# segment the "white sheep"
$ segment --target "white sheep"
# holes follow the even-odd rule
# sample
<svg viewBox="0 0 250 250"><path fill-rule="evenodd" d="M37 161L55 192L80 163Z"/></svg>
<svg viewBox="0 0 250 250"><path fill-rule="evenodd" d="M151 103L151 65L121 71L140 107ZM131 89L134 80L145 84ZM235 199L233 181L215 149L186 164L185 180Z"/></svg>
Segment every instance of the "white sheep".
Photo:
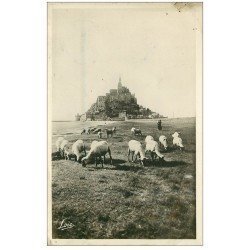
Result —
<svg viewBox="0 0 250 250"><path fill-rule="evenodd" d="M172 135L173 139L173 145L179 147L181 151L184 147L182 141L183 140L179 137L179 133L177 132L176 132Z"/></svg>
<svg viewBox="0 0 250 250"><path fill-rule="evenodd" d="M62 142L64 139L63 137L59 137L56 142L55 145L56 143L56 149L58 153L60 150L60 146Z"/></svg>
<svg viewBox="0 0 250 250"><path fill-rule="evenodd" d="M77 140L72 146L72 155L73 153L76 157L76 161L78 161L79 162L81 157L82 157L84 152L85 155L83 156L86 156L86 148L84 142L81 140Z"/></svg>
<svg viewBox="0 0 250 250"><path fill-rule="evenodd" d="M95 163L97 167L98 161L96 160L100 160L103 168L103 163L105 163L105 156L108 152L110 159L110 163L112 166L112 160L111 151L109 146L107 142L105 141L98 141L100 142L95 142L91 147L89 153L83 158L82 159L82 165L85 166L90 159L94 157L95 159ZM102 155L104 158L104 160L102 160Z"/></svg>
<svg viewBox="0 0 250 250"><path fill-rule="evenodd" d="M153 161L156 155L160 158L158 159L162 159L163 161L164 155L162 155L159 151L159 146L157 142L153 140L149 140L146 144L146 148L145 153L148 152L150 152L152 160Z"/></svg>
<svg viewBox="0 0 250 250"><path fill-rule="evenodd" d="M154 140L154 138L150 135L148 135L147 137L146 135L145 142L146 143L150 140Z"/></svg>
<svg viewBox="0 0 250 250"><path fill-rule="evenodd" d="M130 140L128 144L128 162L129 160L130 152L132 155L132 162L134 162L133 157L135 154L135 161L137 160L137 156L141 157L140 158L140 161L142 165L143 166L144 166L146 158L145 155L144 151L142 147L142 144L138 141L134 140Z"/></svg>
<svg viewBox="0 0 250 250"><path fill-rule="evenodd" d="M99 141L94 140L94 142L93 140L90 146L90 149L93 149L98 142ZM85 151L85 157L86 155L86 149Z"/></svg>
<svg viewBox="0 0 250 250"><path fill-rule="evenodd" d="M64 158L66 154L67 156L69 153L69 147L70 149L68 140L65 140L65 139L61 142L60 147L61 156Z"/></svg>
<svg viewBox="0 0 250 250"><path fill-rule="evenodd" d="M159 139L160 145L164 147L165 150L167 150L168 145L167 144L167 140L166 136L162 135L159 137Z"/></svg>

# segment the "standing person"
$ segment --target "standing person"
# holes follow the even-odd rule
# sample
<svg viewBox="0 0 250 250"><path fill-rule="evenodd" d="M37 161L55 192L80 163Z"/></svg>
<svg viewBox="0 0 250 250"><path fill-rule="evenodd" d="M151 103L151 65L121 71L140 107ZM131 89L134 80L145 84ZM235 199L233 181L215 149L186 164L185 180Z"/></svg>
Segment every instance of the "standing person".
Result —
<svg viewBox="0 0 250 250"><path fill-rule="evenodd" d="M161 120L158 120L157 124L158 128L158 130L162 130Z"/></svg>

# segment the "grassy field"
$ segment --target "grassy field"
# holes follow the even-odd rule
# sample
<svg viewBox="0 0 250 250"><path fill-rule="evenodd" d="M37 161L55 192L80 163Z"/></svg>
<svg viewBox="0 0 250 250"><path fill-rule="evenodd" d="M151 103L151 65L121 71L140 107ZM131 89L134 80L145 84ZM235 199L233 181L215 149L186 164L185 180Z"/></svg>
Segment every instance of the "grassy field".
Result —
<svg viewBox="0 0 250 250"><path fill-rule="evenodd" d="M112 138L107 139L105 134L104 139L110 143L113 160L113 167L108 162L102 169L100 164L96 169L94 162L84 167L74 161L58 160L52 162L52 238L69 239L196 239L196 223L195 210L196 206L195 181L196 177L195 168L196 145L195 126L195 118L179 118L162 121L163 129L160 133L156 126L156 121L134 121L118 122L99 127L106 128L117 127L117 134ZM163 152L166 161L161 164L148 162L144 168L137 163L127 162L127 145L128 141L135 138L144 144L145 135L151 135L157 140L161 134L166 134L170 148L169 152ZM74 127L74 133L59 131L57 124L53 124L53 129L62 134L72 143L78 139L83 139L89 151L89 144L98 136L93 134L87 135L80 135L81 128L85 125L81 123ZM181 132L185 151L176 150L172 149L172 139L171 134L177 131ZM130 130L133 126L141 128L143 136L132 136ZM72 227L64 230L58 229L63 220L67 223L71 223ZM58 136L54 134L53 139L53 151L55 151L54 144ZM67 124L67 131L70 131L71 122Z"/></svg>

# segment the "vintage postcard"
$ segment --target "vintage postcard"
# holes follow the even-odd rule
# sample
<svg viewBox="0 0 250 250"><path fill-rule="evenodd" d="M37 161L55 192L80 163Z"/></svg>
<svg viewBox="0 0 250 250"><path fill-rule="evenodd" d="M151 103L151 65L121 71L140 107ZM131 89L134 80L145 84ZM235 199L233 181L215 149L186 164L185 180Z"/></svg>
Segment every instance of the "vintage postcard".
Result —
<svg viewBox="0 0 250 250"><path fill-rule="evenodd" d="M202 3L176 3L48 3L48 240L48 245L202 245Z"/></svg>

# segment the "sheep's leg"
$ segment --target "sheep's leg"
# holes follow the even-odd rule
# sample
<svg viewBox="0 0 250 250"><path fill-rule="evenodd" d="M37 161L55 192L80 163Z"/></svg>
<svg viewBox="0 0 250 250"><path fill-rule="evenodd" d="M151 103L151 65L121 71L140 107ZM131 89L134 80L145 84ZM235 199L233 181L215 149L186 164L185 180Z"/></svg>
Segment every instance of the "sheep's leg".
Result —
<svg viewBox="0 0 250 250"><path fill-rule="evenodd" d="M103 165L104 159L103 161L102 156L100 156L101 164L103 169ZM104 157L105 159L105 156Z"/></svg>
<svg viewBox="0 0 250 250"><path fill-rule="evenodd" d="M133 158L134 156L134 151L132 151L131 155L132 153L132 162L134 162Z"/></svg>
<svg viewBox="0 0 250 250"><path fill-rule="evenodd" d="M79 154L78 157L77 162L79 162L80 164L82 157L83 159L83 154Z"/></svg>
<svg viewBox="0 0 250 250"><path fill-rule="evenodd" d="M130 149L128 149L128 161L131 161L129 159L130 153Z"/></svg>
<svg viewBox="0 0 250 250"><path fill-rule="evenodd" d="M154 154L155 153L151 152L151 157L153 163L154 161Z"/></svg>
<svg viewBox="0 0 250 250"><path fill-rule="evenodd" d="M108 153L110 158L110 164L113 165L113 160L111 155L111 151L109 147L108 149Z"/></svg>
<svg viewBox="0 0 250 250"><path fill-rule="evenodd" d="M135 157L134 162L138 161L137 160L137 155L139 154L135 154Z"/></svg>
<svg viewBox="0 0 250 250"><path fill-rule="evenodd" d="M86 152L86 148L84 146L84 150L83 150L85 154L85 157L87 155Z"/></svg>
<svg viewBox="0 0 250 250"><path fill-rule="evenodd" d="M97 165L97 156L95 156L95 165L97 168L98 163Z"/></svg>
<svg viewBox="0 0 250 250"><path fill-rule="evenodd" d="M103 157L103 161L104 165L105 163L106 158L105 160L105 154Z"/></svg>

